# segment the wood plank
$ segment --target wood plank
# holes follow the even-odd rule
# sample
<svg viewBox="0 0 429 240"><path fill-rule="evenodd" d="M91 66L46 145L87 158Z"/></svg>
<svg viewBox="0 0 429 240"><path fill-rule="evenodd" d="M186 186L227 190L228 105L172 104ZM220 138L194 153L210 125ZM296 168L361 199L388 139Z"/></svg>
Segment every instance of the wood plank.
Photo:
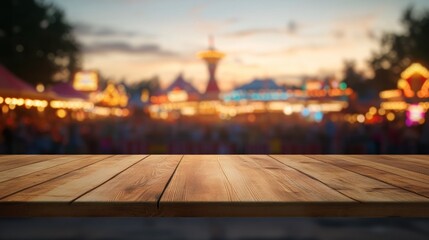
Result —
<svg viewBox="0 0 429 240"><path fill-rule="evenodd" d="M318 180L351 198L361 202L374 202L409 201L422 201L429 200L423 197L377 180L370 178L361 175L327 163L316 160L306 156L298 155L272 155L272 157L280 161L284 164L294 168Z"/></svg>
<svg viewBox="0 0 429 240"><path fill-rule="evenodd" d="M133 203L134 206L139 205L139 211L145 211L147 214L152 215L156 213L158 201L168 182L183 156L181 155L152 155L139 162L121 173L113 179L98 187L74 201L73 204L80 204L102 202L107 203L112 202L129 203ZM131 215L135 214L135 209L133 209L128 213Z"/></svg>
<svg viewBox="0 0 429 240"><path fill-rule="evenodd" d="M373 160L382 163L393 166L420 173L424 174L429 175L429 157L427 156L426 155L424 159L419 158L414 155L377 155L380 156L376 158L372 157Z"/></svg>
<svg viewBox="0 0 429 240"><path fill-rule="evenodd" d="M8 156L2 156L0 160L0 171L3 171L15 168L38 162L44 161L55 158L60 157L57 155L10 155Z"/></svg>
<svg viewBox="0 0 429 240"><path fill-rule="evenodd" d="M0 202L16 201L20 202L24 201L29 202L48 202L52 201L68 203L107 181L134 164L142 160L147 155L116 155L81 169L69 173L60 177L36 186L29 188L5 198L1 199Z"/></svg>
<svg viewBox="0 0 429 240"><path fill-rule="evenodd" d="M160 205L167 202L188 202L192 201L199 202L205 202L209 201L214 202L229 202L234 198L232 189L226 177L223 173L222 169L215 155L185 155L181 161L174 175L161 198Z"/></svg>
<svg viewBox="0 0 429 240"><path fill-rule="evenodd" d="M377 156L285 155L185 155L182 159L176 155L126 155L54 156L64 161L60 163L52 158L33 162L34 156L20 156L20 165L0 172L0 178L8 179L0 183L0 216L16 217L21 216L31 217L52 216L62 217L73 216L196 216L200 217L217 216L256 216L343 217L382 217L391 216L414 217L429 217L429 186L424 169L429 168L428 156L383 156L380 160ZM0 156L0 166L17 162L13 156ZM72 161L67 157L75 157Z"/></svg>
<svg viewBox="0 0 429 240"><path fill-rule="evenodd" d="M194 155L190 156L185 155L160 201L160 214L164 216L223 216L240 216L253 215L247 211L254 207L256 216L262 214L258 209L264 209L263 214L293 213L299 208L303 212L307 212L306 203L314 202L335 201L342 203L353 202L353 200L318 182L266 156L239 156L235 155L227 156ZM235 211L242 208L244 212Z"/></svg>
<svg viewBox="0 0 429 240"><path fill-rule="evenodd" d="M417 173L390 166L386 164L377 163L370 160L378 156L366 157L365 159L361 158L357 158L347 155L310 155L309 157L343 168L361 175L369 177L406 190L418 194L422 196L429 197L429 181L423 179L419 179L419 176L427 177L427 175ZM398 172L395 172L396 168Z"/></svg>
<svg viewBox="0 0 429 240"><path fill-rule="evenodd" d="M238 197L237 201L261 201L274 202L278 201L285 202L297 202L308 201L312 202L333 201L340 202L353 200L339 193L326 185L321 183L294 169L284 165L266 155L233 155L225 156L219 156L219 161L225 174Z"/></svg>
<svg viewBox="0 0 429 240"><path fill-rule="evenodd" d="M26 175L19 177L0 183L0 199L12 194L33 186L47 181L81 168L102 160L111 156L112 155L93 155L86 157L82 155L68 155L74 159L69 162L39 171Z"/></svg>
<svg viewBox="0 0 429 240"><path fill-rule="evenodd" d="M63 164L77 159L78 158L85 158L91 156L89 155L58 155L57 157L46 160L44 160L34 163L29 164L0 172L0 183L8 180L26 175L35 172L55 166ZM39 158L44 159L45 156L41 155L39 156L35 156L32 158Z"/></svg>
<svg viewBox="0 0 429 240"><path fill-rule="evenodd" d="M411 179L425 183L429 183L429 176L424 174L407 170L387 164L377 162L380 156L376 155L367 155L363 156L357 155L342 155L341 158L348 162L352 162L371 167L372 168L380 170ZM321 159L333 157L337 157L340 155L326 155Z"/></svg>

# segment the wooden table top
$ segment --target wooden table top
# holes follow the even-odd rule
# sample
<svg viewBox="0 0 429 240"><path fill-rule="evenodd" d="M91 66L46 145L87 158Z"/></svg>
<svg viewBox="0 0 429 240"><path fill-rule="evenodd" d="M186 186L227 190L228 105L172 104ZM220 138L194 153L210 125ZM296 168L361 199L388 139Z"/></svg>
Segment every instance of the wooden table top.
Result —
<svg viewBox="0 0 429 240"><path fill-rule="evenodd" d="M429 217L429 156L419 155L1 155L0 160L0 216L201 216L298 216L302 217L331 216L370 217L387 216Z"/></svg>

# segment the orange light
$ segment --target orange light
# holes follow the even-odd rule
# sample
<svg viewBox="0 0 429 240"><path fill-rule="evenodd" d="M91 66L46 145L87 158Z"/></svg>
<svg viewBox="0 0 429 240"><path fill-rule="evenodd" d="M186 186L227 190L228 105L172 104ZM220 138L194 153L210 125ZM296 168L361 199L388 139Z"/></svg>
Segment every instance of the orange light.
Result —
<svg viewBox="0 0 429 240"><path fill-rule="evenodd" d="M389 121L393 121L395 118L395 114L391 112L389 112L386 116L387 120Z"/></svg>
<svg viewBox="0 0 429 240"><path fill-rule="evenodd" d="M78 90L79 91L96 91L98 88L98 83L99 79L98 78L98 74L94 71L80 71L82 72L77 72L74 77L73 84L74 89Z"/></svg>
<svg viewBox="0 0 429 240"><path fill-rule="evenodd" d="M59 109L56 111L56 115L60 118L65 118L67 116L67 112L63 109Z"/></svg>

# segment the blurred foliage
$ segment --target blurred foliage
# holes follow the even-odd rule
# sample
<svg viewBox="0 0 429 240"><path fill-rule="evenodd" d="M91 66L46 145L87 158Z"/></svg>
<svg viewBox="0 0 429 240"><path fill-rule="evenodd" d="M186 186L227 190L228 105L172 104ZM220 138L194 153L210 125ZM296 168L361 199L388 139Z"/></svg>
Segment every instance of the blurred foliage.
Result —
<svg viewBox="0 0 429 240"><path fill-rule="evenodd" d="M47 84L55 80L68 80L71 75L79 67L79 46L72 34L72 26L65 21L64 13L52 4L34 0L2 0L0 3L0 63L24 80L32 84L42 83Z"/></svg>
<svg viewBox="0 0 429 240"><path fill-rule="evenodd" d="M404 11L401 21L401 23L404 28L404 32L400 33L385 33L381 40L381 47L379 52L375 53L370 62L375 74L375 82L377 89L382 90L396 88L396 84L401 72L413 62L417 62L429 67L429 10L417 15L411 6Z"/></svg>

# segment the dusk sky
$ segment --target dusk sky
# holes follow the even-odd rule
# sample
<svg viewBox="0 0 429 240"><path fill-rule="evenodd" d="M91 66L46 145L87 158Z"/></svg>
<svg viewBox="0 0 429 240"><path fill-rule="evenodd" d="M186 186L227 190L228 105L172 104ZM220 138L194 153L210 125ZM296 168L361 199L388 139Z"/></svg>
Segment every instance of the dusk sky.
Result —
<svg viewBox="0 0 429 240"><path fill-rule="evenodd" d="M56 5L65 10L67 19L75 26L76 36L83 46L83 68L88 69L98 69L103 74L115 80L125 77L129 83L156 75L160 77L164 86L171 82L180 71L202 91L207 83L207 72L205 64L194 55L208 47L208 35L214 35L216 49L228 54L221 62L217 74L217 78L221 89L226 90L257 77L272 77L280 83L296 83L302 75L319 76L330 74L340 76L344 59L356 59L360 70L366 71L366 61L378 47L381 34L386 31L400 31L399 19L407 6L414 5L416 9L429 9L429 0L362 0L358 1L336 0L323 1L317 0L293 1L278 0L276 1L228 0L206 1L128 0L52 0Z"/></svg>

